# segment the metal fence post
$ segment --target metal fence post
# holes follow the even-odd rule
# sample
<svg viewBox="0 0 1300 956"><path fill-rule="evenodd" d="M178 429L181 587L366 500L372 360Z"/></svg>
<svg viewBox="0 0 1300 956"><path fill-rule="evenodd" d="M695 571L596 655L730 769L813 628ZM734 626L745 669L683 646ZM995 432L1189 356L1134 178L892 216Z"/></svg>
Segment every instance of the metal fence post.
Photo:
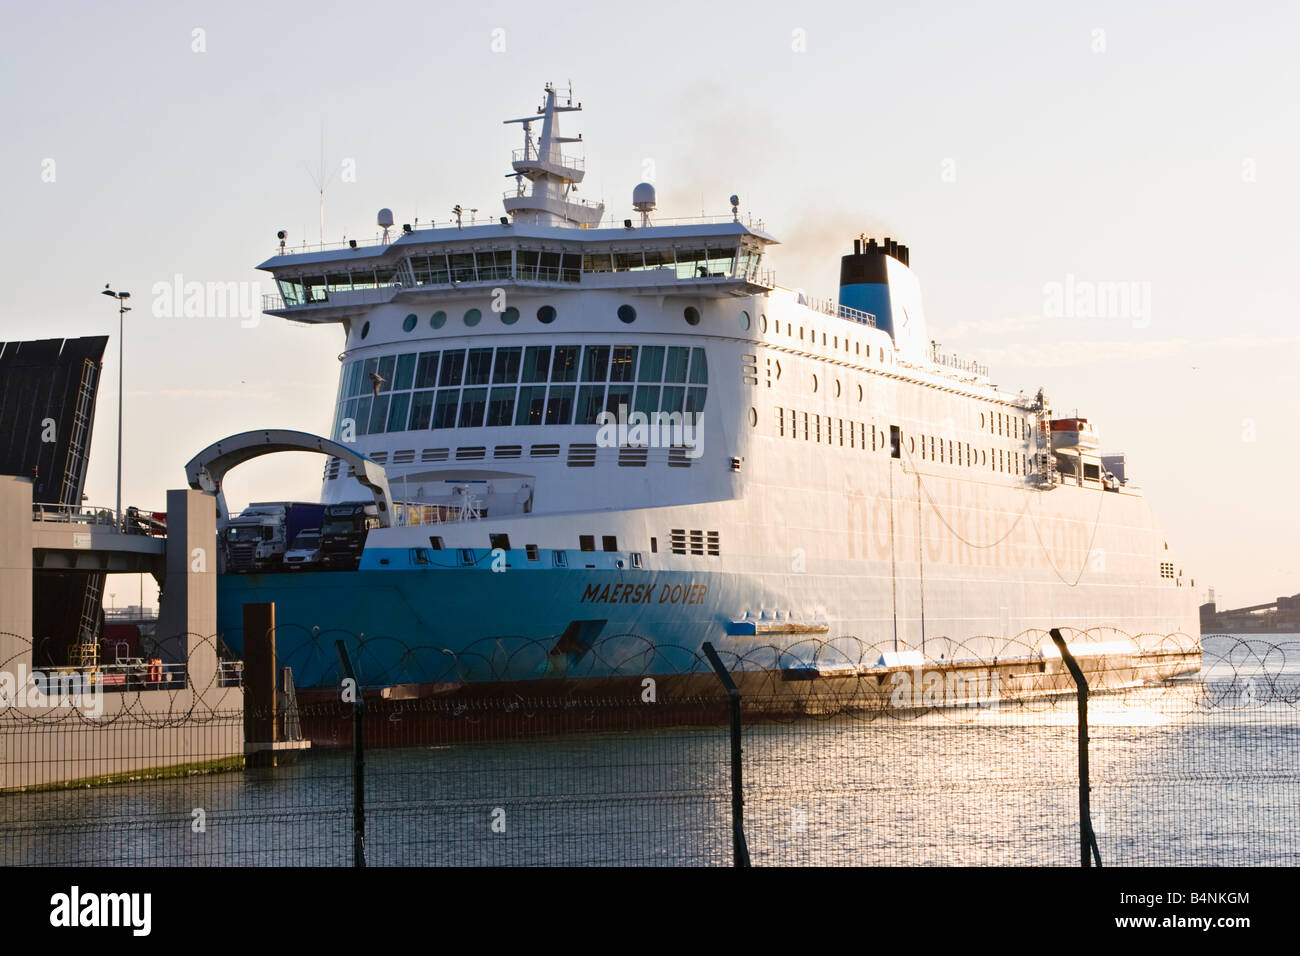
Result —
<svg viewBox="0 0 1300 956"><path fill-rule="evenodd" d="M364 699L355 675L353 664L343 639L337 639L336 647L345 679L350 680L354 691L353 714L353 866L361 868L366 866L365 853L364 741L363 734Z"/></svg>
<svg viewBox="0 0 1300 956"><path fill-rule="evenodd" d="M730 738L731 750L730 759L732 802L733 856L734 867L750 867L750 862L743 822L743 785L741 731L741 694L722 662L711 642L704 642L702 648L721 683L728 693L730 714Z"/></svg>
<svg viewBox="0 0 1300 956"><path fill-rule="evenodd" d="M1079 807L1081 854L1081 867L1089 868L1095 856L1096 866L1101 867L1100 856L1090 818L1089 745L1087 708L1089 689L1086 678L1069 649L1059 629L1053 627L1049 632L1076 686L1078 705L1078 743Z"/></svg>

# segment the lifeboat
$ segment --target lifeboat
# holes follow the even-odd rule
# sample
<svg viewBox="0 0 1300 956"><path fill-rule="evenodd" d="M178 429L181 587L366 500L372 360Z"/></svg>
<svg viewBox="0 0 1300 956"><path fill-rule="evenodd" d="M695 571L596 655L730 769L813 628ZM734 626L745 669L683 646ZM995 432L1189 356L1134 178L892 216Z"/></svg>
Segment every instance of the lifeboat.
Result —
<svg viewBox="0 0 1300 956"><path fill-rule="evenodd" d="M1054 451L1095 451L1099 446L1099 438L1086 418L1051 419L1051 446Z"/></svg>

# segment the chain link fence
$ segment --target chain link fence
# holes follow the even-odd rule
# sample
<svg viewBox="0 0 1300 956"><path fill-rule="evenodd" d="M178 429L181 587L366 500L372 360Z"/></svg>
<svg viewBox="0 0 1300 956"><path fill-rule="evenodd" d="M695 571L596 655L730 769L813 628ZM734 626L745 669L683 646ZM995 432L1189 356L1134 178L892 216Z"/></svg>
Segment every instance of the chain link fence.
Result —
<svg viewBox="0 0 1300 956"><path fill-rule="evenodd" d="M6 865L353 865L359 823L366 865L732 865L732 753L727 692L704 660L680 673L603 682L596 694L565 682L451 688L430 697L364 692L363 754L353 748L354 703L344 691L299 691L293 721L243 708L150 710L141 691L114 711L115 752L103 755L104 721L73 708L0 709L0 862ZM979 670L963 662L967 692L952 694L952 669L843 667L841 647L832 666L751 670L724 652L723 663L740 684L744 832L752 865L1079 865L1078 703L1057 658L1005 655ZM1199 672L1145 680L1140 667L1091 667L1089 713L1091 818L1102 865L1297 864L1300 854L1300 638L1207 636ZM246 728L276 719L312 746L245 753ZM12 786L31 777L33 761L47 770L40 785Z"/></svg>

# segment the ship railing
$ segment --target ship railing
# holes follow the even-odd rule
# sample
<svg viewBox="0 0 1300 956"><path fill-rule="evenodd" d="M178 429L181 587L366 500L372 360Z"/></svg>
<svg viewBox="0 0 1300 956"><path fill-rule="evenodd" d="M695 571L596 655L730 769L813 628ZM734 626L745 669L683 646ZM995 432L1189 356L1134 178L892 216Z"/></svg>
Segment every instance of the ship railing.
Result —
<svg viewBox="0 0 1300 956"><path fill-rule="evenodd" d="M546 163L568 169L585 170L585 157L569 154L560 154L556 156L542 156L537 148L519 148L512 151L512 163Z"/></svg>
<svg viewBox="0 0 1300 956"><path fill-rule="evenodd" d="M841 304L832 298L817 298L811 297L798 290L786 290L796 295L798 302L814 311L830 316L843 319L874 328L877 324L875 315L871 313Z"/></svg>
<svg viewBox="0 0 1300 956"><path fill-rule="evenodd" d="M244 662L240 660L219 660L217 671L217 686L222 687L240 687L243 683L243 672Z"/></svg>
<svg viewBox="0 0 1300 956"><path fill-rule="evenodd" d="M973 360L963 359L953 353L945 353L940 351L937 345L932 343L930 350L930 359L936 364L959 371L983 377L988 377L988 366Z"/></svg>
<svg viewBox="0 0 1300 956"><path fill-rule="evenodd" d="M503 191L502 196L503 201L535 198L526 191L521 192L517 187ZM595 209L603 208L603 202L596 202L589 200L569 197L564 200L568 205L578 205L586 208ZM484 221L490 224L492 220L488 219Z"/></svg>
<svg viewBox="0 0 1300 956"><path fill-rule="evenodd" d="M581 277L581 270L572 268L518 265L514 277L522 281L559 282L578 283ZM507 268L507 278L509 272Z"/></svg>
<svg viewBox="0 0 1300 956"><path fill-rule="evenodd" d="M165 536L165 525L155 517L153 512L132 507L127 509L119 516L114 508L89 505L68 505L41 503L32 504L32 521L65 523L104 528L130 534Z"/></svg>
<svg viewBox="0 0 1300 956"><path fill-rule="evenodd" d="M392 227L386 244L382 232L374 233L372 238L357 237L331 242L312 243L305 241L292 245L287 244L282 248L277 244L274 249L274 255L293 255L349 249L354 241L358 248L380 247L392 244L405 234ZM738 223L753 231L766 232L765 220L749 215L718 214L681 217L667 217L651 216L649 226L708 225ZM475 215L467 223L463 218L459 228L453 216L442 222L434 220L425 223L415 222L414 229L418 231L449 231L478 226L500 226L496 217L486 215L481 223ZM640 228L640 213L634 212L629 215L611 213L599 221L583 228L625 229L625 222L632 222L635 228ZM602 204L586 200L568 200L595 209ZM503 192L503 199L520 198L515 188Z"/></svg>
<svg viewBox="0 0 1300 956"><path fill-rule="evenodd" d="M52 668L51 684L60 683L71 693L78 682L84 687L96 686L105 691L170 690L185 688L188 676L187 664L183 662L166 662L136 658L120 658L114 662L93 665ZM74 676L80 680L71 681Z"/></svg>

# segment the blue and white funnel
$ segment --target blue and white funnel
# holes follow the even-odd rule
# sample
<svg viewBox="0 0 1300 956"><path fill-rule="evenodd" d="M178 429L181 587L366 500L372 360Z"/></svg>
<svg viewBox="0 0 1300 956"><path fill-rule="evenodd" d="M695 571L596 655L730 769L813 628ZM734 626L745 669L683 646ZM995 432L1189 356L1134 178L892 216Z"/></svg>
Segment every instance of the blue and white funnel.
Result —
<svg viewBox="0 0 1300 956"><path fill-rule="evenodd" d="M928 343L918 281L910 269L908 249L887 237L880 243L870 238L864 247L861 239L854 240L854 254L842 256L839 296L842 305L875 315L877 327L887 332L893 340L897 351L924 357Z"/></svg>

